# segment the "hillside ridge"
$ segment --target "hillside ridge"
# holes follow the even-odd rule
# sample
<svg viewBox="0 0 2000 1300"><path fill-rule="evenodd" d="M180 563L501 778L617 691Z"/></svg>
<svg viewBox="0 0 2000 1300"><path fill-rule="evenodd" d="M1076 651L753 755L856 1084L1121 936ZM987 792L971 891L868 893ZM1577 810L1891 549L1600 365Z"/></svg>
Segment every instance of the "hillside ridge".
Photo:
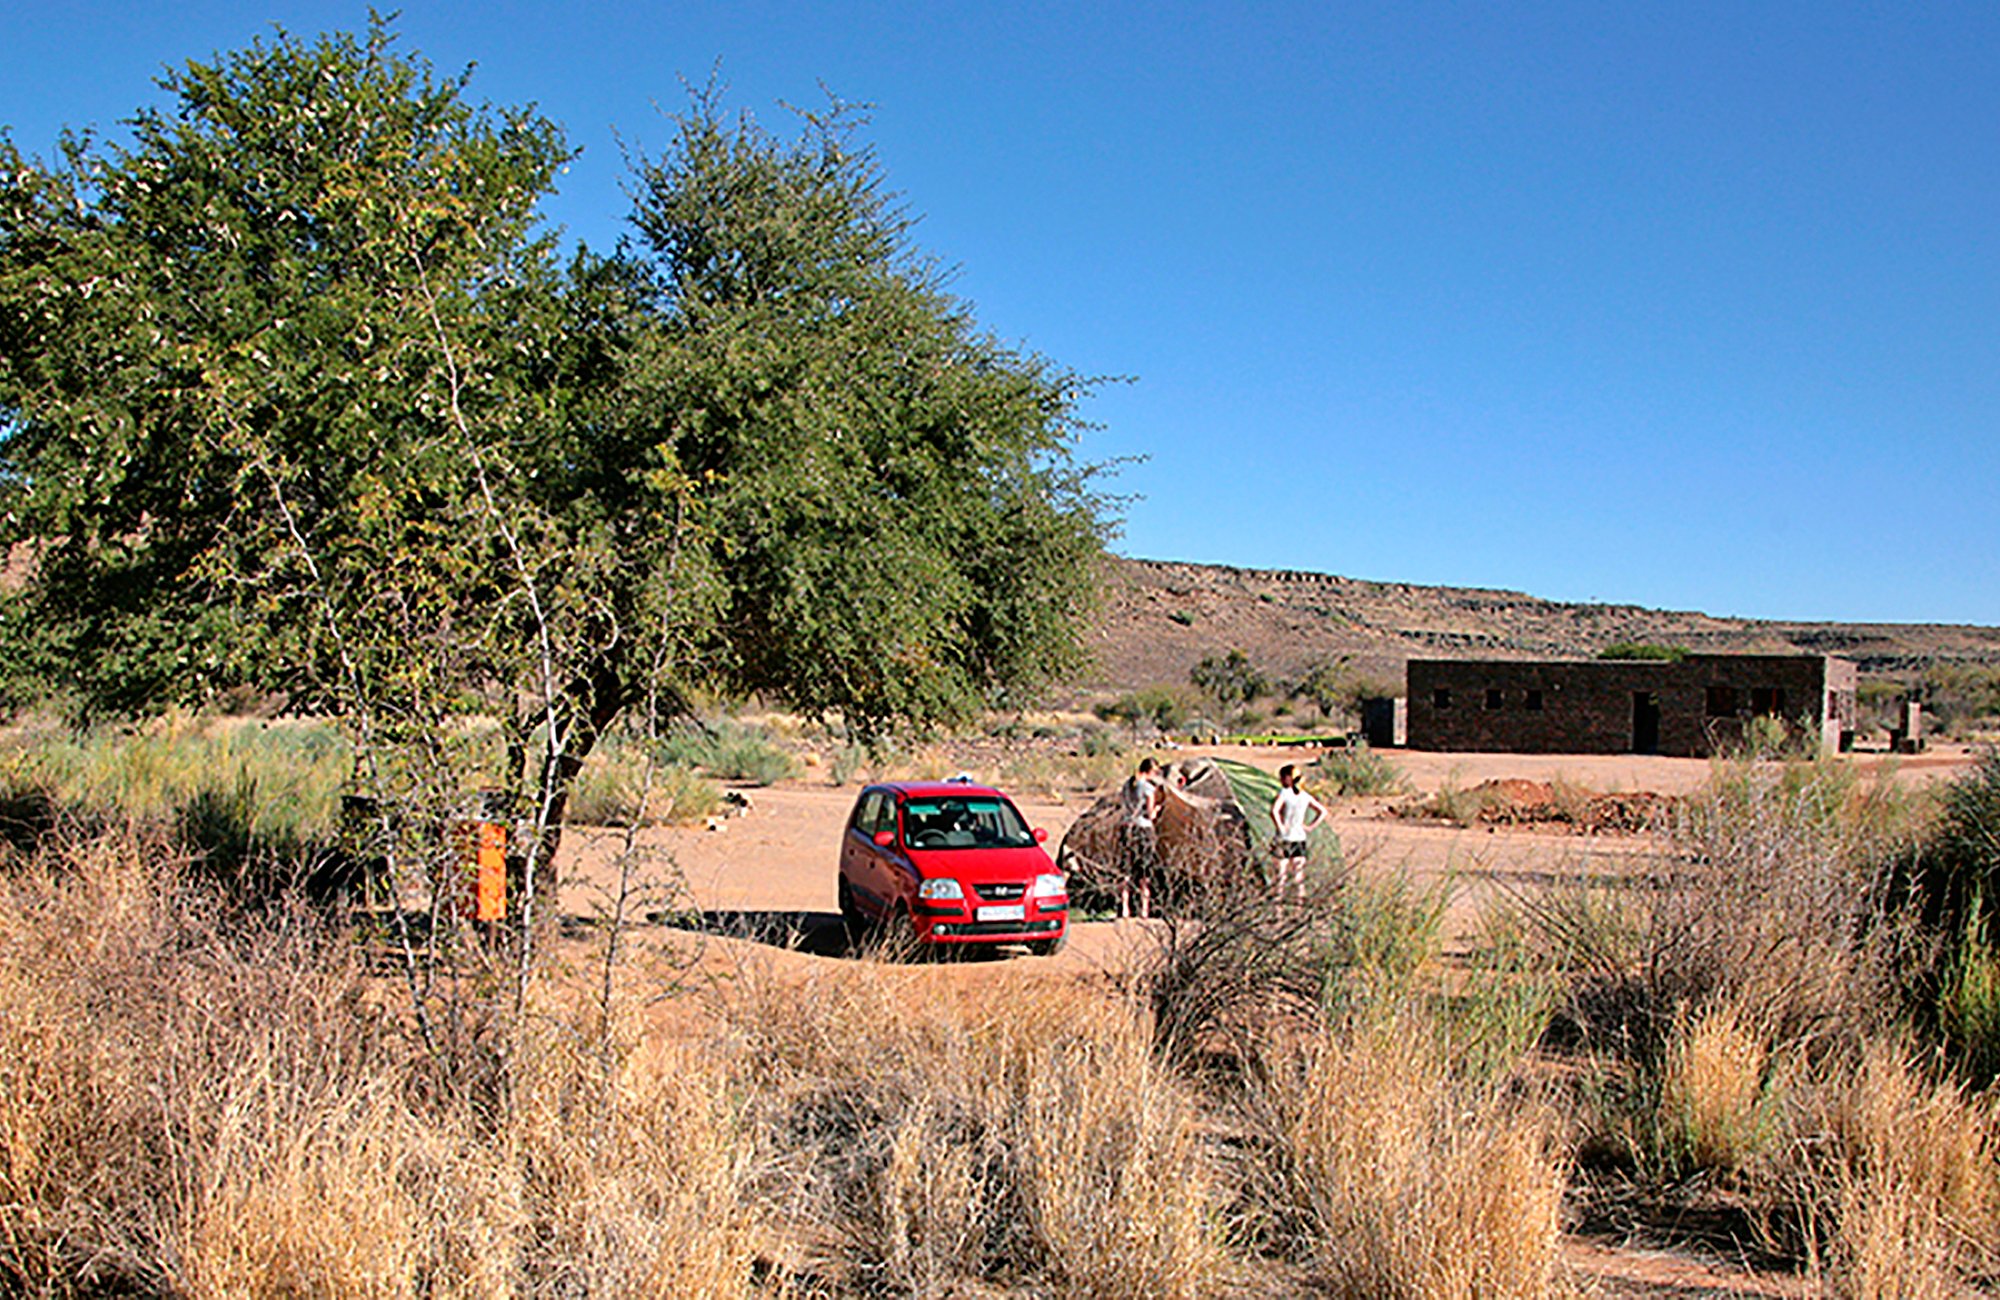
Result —
<svg viewBox="0 0 2000 1300"><path fill-rule="evenodd" d="M1936 662L2000 663L2000 628L1962 624L1855 623L1737 618L1624 604L1560 602L1510 590L1365 580L1305 570L1251 568L1113 556L1106 565L1103 606L1088 638L1097 666L1081 684L1088 688L1126 690L1153 684L1183 682L1204 655L1240 648L1269 675L1294 676L1322 660L1346 655L1357 671L1394 681L1409 659L1425 657L1592 658L1609 645L1631 642L1673 644L1704 653L1833 653L1856 661L1866 674L1911 671Z"/></svg>

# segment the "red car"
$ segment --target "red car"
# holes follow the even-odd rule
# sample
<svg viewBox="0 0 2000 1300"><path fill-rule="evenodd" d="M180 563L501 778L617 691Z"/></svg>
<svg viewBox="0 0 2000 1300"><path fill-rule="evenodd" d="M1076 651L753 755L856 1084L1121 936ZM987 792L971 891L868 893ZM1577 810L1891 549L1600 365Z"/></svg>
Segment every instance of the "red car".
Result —
<svg viewBox="0 0 2000 1300"><path fill-rule="evenodd" d="M1029 827L1010 799L992 788L956 781L876 784L861 791L844 833L839 866L838 894L841 913L851 926L872 922L899 927L920 945L1026 944L1037 955L1054 954L1067 939L1068 885L1044 849L1047 830Z"/></svg>

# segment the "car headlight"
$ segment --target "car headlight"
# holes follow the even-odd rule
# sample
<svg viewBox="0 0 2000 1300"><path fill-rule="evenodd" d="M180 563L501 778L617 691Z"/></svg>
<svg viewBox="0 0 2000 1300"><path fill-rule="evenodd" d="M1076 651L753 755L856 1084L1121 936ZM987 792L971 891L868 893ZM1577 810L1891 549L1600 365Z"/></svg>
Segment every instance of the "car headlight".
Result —
<svg viewBox="0 0 2000 1300"><path fill-rule="evenodd" d="M918 888L918 897L927 900L962 900L964 896L960 883L952 878L929 878L921 881Z"/></svg>
<svg viewBox="0 0 2000 1300"><path fill-rule="evenodd" d="M1065 875L1059 873L1038 875L1035 880L1032 892L1035 896L1042 897L1061 896L1067 894L1067 883Z"/></svg>

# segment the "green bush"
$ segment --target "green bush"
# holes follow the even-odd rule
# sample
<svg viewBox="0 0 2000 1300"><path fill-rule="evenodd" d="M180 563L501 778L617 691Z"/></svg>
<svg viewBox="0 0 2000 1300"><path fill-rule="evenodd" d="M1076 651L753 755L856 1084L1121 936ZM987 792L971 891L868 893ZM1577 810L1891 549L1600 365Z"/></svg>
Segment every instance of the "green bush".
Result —
<svg viewBox="0 0 2000 1300"><path fill-rule="evenodd" d="M793 755L780 746L768 729L724 718L711 724L690 723L675 727L663 744L663 756L668 763L699 769L719 778L768 785L796 775L798 765Z"/></svg>
<svg viewBox="0 0 2000 1300"><path fill-rule="evenodd" d="M1630 660L1659 661L1677 663L1684 661L1690 653L1686 647L1651 643L1625 642L1604 647L1598 654L1599 660Z"/></svg>
<svg viewBox="0 0 2000 1300"><path fill-rule="evenodd" d="M1890 890L1890 908L1914 917L1920 930L1914 948L1919 964L1910 981L1918 1014L1942 1039L1974 1086L1985 1086L2000 1067L2000 914L1993 901L2000 896L2000 753L1988 751L1971 772L1947 786L1933 831L1896 862ZM1924 958L1943 949L1928 966Z"/></svg>
<svg viewBox="0 0 2000 1300"><path fill-rule="evenodd" d="M1163 685L1155 685L1125 694L1110 702L1099 704L1094 710L1100 719L1122 723L1137 730L1143 722L1163 733L1181 730L1186 726L1194 708L1194 703L1183 690Z"/></svg>
<svg viewBox="0 0 2000 1300"><path fill-rule="evenodd" d="M1406 785L1402 774L1393 762L1364 744L1360 744L1341 749L1327 751L1312 767L1309 774L1314 781L1331 789L1334 794L1345 796L1369 796L1395 794Z"/></svg>
<svg viewBox="0 0 2000 1300"><path fill-rule="evenodd" d="M565 818L572 824L606 826L665 825L694 821L712 814L721 806L721 792L691 768L677 763L656 764L649 771L640 755L627 745L606 743L587 761L572 792Z"/></svg>
<svg viewBox="0 0 2000 1300"><path fill-rule="evenodd" d="M1079 737L1081 753L1086 757L1094 758L1119 755L1125 751L1125 746L1115 733L1100 727L1086 727Z"/></svg>

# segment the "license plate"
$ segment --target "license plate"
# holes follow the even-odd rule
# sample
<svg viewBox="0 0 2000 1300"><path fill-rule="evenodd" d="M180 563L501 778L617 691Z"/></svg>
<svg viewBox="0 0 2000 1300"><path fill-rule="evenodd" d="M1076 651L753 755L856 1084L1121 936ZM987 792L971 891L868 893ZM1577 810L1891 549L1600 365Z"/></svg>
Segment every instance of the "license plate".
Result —
<svg viewBox="0 0 2000 1300"><path fill-rule="evenodd" d="M1000 905L981 906L976 908L976 920L983 922L992 921L1017 921L1025 919L1025 904L1008 904Z"/></svg>

